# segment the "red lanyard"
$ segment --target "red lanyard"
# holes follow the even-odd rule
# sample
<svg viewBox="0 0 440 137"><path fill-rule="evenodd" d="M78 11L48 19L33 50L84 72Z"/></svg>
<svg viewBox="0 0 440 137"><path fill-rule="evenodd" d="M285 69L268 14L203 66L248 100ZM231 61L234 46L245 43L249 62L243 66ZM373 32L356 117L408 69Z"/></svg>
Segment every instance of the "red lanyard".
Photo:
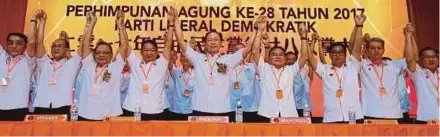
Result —
<svg viewBox="0 0 440 137"><path fill-rule="evenodd" d="M377 71L375 66L373 64L373 68L376 75L380 81L380 84L382 88L383 86L383 76L384 66L383 61L380 66L382 70L381 73L381 75L379 75L379 73Z"/></svg>
<svg viewBox="0 0 440 137"><path fill-rule="evenodd" d="M100 67L95 68L95 72L94 83L96 84L98 79L103 73L104 71L108 69L108 64L107 64L102 68L98 68Z"/></svg>
<svg viewBox="0 0 440 137"><path fill-rule="evenodd" d="M140 67L145 80L146 82L148 77L148 76L152 67L154 63L155 62L151 62L147 64L151 64L150 65L148 69L148 71L149 72L145 73L145 70L143 66L142 65L143 63L140 64Z"/></svg>
<svg viewBox="0 0 440 137"><path fill-rule="evenodd" d="M433 86L436 92L437 91L438 92L439 85L438 80L439 80L438 75L439 73L437 69L436 72L434 74L434 78L435 78L433 82L432 79L428 77L426 77L431 83ZM426 72L426 76L429 76L429 74L430 73Z"/></svg>
<svg viewBox="0 0 440 137"><path fill-rule="evenodd" d="M236 67L238 67L240 66L240 68L238 72L237 72L235 68L234 70L236 73L236 81L238 81L238 78L242 71L244 67L244 65L242 64Z"/></svg>
<svg viewBox="0 0 440 137"><path fill-rule="evenodd" d="M8 68L6 77L7 76L8 77L11 71L15 68L17 64L19 64L20 61L21 63L21 58L17 61L11 66L11 63L12 61L10 57L8 57L7 62L7 66Z"/></svg>
<svg viewBox="0 0 440 137"><path fill-rule="evenodd" d="M57 72L60 67L61 69L63 62L62 64L60 60L59 63L54 62L56 61L51 61L51 63L50 63L52 67L54 73L56 73ZM60 65L57 65L58 64Z"/></svg>
<svg viewBox="0 0 440 137"><path fill-rule="evenodd" d="M342 87L342 78L343 72L344 70L341 71L341 78L338 73L334 67L332 67L332 69L337 77L337 78L339 85L339 89L343 88Z"/></svg>
<svg viewBox="0 0 440 137"><path fill-rule="evenodd" d="M279 84L281 80L281 76L283 72L285 67L283 67L281 71L278 76L278 78L276 75L274 69L273 71L273 67L271 68L274 76L275 77L278 88L279 90L280 86Z"/></svg>
<svg viewBox="0 0 440 137"><path fill-rule="evenodd" d="M185 73L182 69L182 78L184 82L185 86L188 86L190 77L191 77L192 73L192 69L189 69L187 73L188 73L188 77L185 78L185 74L184 76Z"/></svg>
<svg viewBox="0 0 440 137"><path fill-rule="evenodd" d="M219 58L219 57L216 58L213 63L211 63L209 58L207 57L208 62L210 67L210 74L212 77L212 73L216 63Z"/></svg>

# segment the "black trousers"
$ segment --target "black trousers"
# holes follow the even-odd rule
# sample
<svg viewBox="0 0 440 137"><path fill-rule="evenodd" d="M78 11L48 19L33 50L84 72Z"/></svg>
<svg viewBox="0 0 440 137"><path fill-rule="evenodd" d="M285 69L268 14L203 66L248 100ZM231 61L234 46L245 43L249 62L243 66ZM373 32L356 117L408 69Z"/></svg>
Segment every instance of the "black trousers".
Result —
<svg viewBox="0 0 440 137"><path fill-rule="evenodd" d="M297 109L297 112L299 117L303 117L303 114L304 110L302 109ZM310 117L312 117L312 113L310 111Z"/></svg>
<svg viewBox="0 0 440 137"><path fill-rule="evenodd" d="M25 117L29 112L29 109L27 108L20 108L18 109L2 110L0 110L0 121L23 121Z"/></svg>
<svg viewBox="0 0 440 137"><path fill-rule="evenodd" d="M346 121L338 121L336 122L329 122L326 124L331 124L334 123L332 124L338 123L342 123L340 124L346 123L347 124L350 122ZM364 119L360 119L356 120L357 125L358 124L360 124L364 123Z"/></svg>
<svg viewBox="0 0 440 137"><path fill-rule="evenodd" d="M104 120L95 120L89 119L79 116L78 117L78 121L90 121L94 122L92 121L97 122L102 121Z"/></svg>
<svg viewBox="0 0 440 137"><path fill-rule="evenodd" d="M161 112L163 113L153 114L149 114L141 113L141 120L143 121L158 120L166 120L165 117L165 112ZM123 109L123 116L134 116L134 112L128 111L130 110Z"/></svg>
<svg viewBox="0 0 440 137"><path fill-rule="evenodd" d="M70 120L70 106L62 106L64 107L54 108L47 108L35 107L34 112L34 114L65 114L67 115L67 119Z"/></svg>
<svg viewBox="0 0 440 137"><path fill-rule="evenodd" d="M188 117L192 115L193 114L181 114L172 112L168 109L167 109L165 110L164 111L166 120L173 121L188 121Z"/></svg>
<svg viewBox="0 0 440 137"><path fill-rule="evenodd" d="M402 124L402 122L400 118L394 118L396 119L392 118L381 118L366 116L364 116L364 119L369 119L384 120L398 120L396 121L400 124Z"/></svg>
<svg viewBox="0 0 440 137"><path fill-rule="evenodd" d="M414 119L412 119L409 117L409 113L408 112L402 113L403 117L400 119L398 120L402 122L402 124L414 124Z"/></svg>

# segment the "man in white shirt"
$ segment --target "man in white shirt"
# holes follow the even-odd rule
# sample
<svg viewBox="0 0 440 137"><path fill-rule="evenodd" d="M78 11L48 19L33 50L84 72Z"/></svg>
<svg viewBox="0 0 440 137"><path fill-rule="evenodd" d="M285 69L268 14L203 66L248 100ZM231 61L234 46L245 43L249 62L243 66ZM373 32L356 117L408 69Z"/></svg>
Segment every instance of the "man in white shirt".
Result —
<svg viewBox="0 0 440 137"><path fill-rule="evenodd" d="M126 54L119 51L116 58L112 60L113 52L110 44L102 41L97 43L92 53L90 47L90 41L97 19L93 12L89 12L87 15L87 20L84 38L82 44L84 48L80 48L78 53L83 57L81 70L78 76L78 83L79 85L76 91L79 95L78 102L78 108L79 120L89 121L102 120L107 116L118 116L122 114L122 110L120 104L120 87L123 67L125 66L124 60L127 56ZM117 25L120 33L120 37L124 37L123 33L125 30L120 27L124 19L117 15ZM117 14L121 14L119 10Z"/></svg>
<svg viewBox="0 0 440 137"><path fill-rule="evenodd" d="M227 87L229 87L229 77L232 70L235 67L239 64L241 60L249 54L252 47L246 47L232 54L224 55L220 55L219 51L222 43L222 37L221 33L214 31L207 32L204 40L205 44L205 54L194 51L189 45L185 44L184 38L180 26L180 22L176 15L174 19L174 23L176 26L176 36L181 50L193 65L196 83L194 87L194 93L192 97L193 111L193 115L208 115L231 116L230 102L226 100L230 98L230 93Z"/></svg>
<svg viewBox="0 0 440 137"><path fill-rule="evenodd" d="M355 118L359 123L362 122L363 116L359 99L358 83L358 79L357 77L360 70L361 52L361 41L357 41L357 43L352 43L354 44L351 56L348 60L346 60L347 46L339 42L333 43L328 50L330 54L331 64L324 64L321 62L316 60L313 56L312 50L308 51L309 58L309 62L323 82L324 102L324 116L323 123L344 123L349 121L349 112L351 111L355 112ZM362 34L361 27L366 18L366 16L362 14L355 17L355 29L353 29L355 37Z"/></svg>
<svg viewBox="0 0 440 137"><path fill-rule="evenodd" d="M30 83L31 77L34 71L35 65L35 46L36 42L35 38L37 29L36 30L37 20L42 20L39 18L41 11L37 10L32 17L31 24L29 32L29 42L27 37L22 33L8 33L6 45L1 47L0 48L0 85L0 121L22 121L28 112L28 108L30 87ZM3 47L7 47L4 50Z"/></svg>
<svg viewBox="0 0 440 137"><path fill-rule="evenodd" d="M440 107L439 84L440 76L440 72L438 54L436 54L435 50L429 47L422 49L419 54L420 56L420 65L414 60L415 56L413 50L414 45L410 42L410 40L415 31L412 24L408 24L404 30L405 38L405 49L404 53L406 60L410 76L415 85L417 94L418 101L417 116L417 123L422 124L426 124L428 120L439 120L440 114L439 115Z"/></svg>
<svg viewBox="0 0 440 137"><path fill-rule="evenodd" d="M269 122L271 117L298 117L295 103L294 98L293 88L294 80L298 73L299 73L306 62L308 57L307 54L308 49L307 42L307 36L304 24L301 24L298 30L301 37L301 55L299 60L293 65L286 66L286 61L285 50L280 47L274 47L270 49L268 53L269 55L268 59L269 63L264 62L264 54L260 54L260 49L262 49L262 53L266 53L264 48L254 48L253 53L255 60L259 60L258 65L259 74L260 78L261 95L261 99L258 111L258 115L260 115L266 118L265 122ZM262 19L257 21L258 27L258 32L254 43L260 43L261 37L262 32L265 31L266 19ZM265 46L270 46L267 44L262 44Z"/></svg>
<svg viewBox="0 0 440 137"><path fill-rule="evenodd" d="M140 53L141 57L137 56L128 43L128 38L126 37L121 38L121 53L124 53L128 55L127 62L131 67L130 83L126 99L123 105L124 115L129 116L133 116L137 107L140 107L141 113L141 120L165 120L164 108L166 110L165 94L164 96L166 78L168 71L168 65L172 48L172 43L174 31L174 27L173 24L168 24L168 30L165 40L165 46L162 54L159 54L159 49L157 43L153 40L143 41ZM170 16L168 18L168 22L173 23ZM169 10L169 14L173 15L172 13L176 11ZM121 24L122 29L126 28ZM127 36L125 33L121 36Z"/></svg>
<svg viewBox="0 0 440 137"><path fill-rule="evenodd" d="M52 58L47 55L43 42L44 38L44 32L47 14L43 11L41 17L43 18L39 25L37 39L38 39L36 52L37 62L37 66L35 74L37 80L36 91L36 96L34 100L33 106L35 107L34 114L65 114L69 115L70 106L72 102L72 93L73 85L79 64L81 60L81 56L77 54L72 58L68 59L68 55L70 51L70 47L69 42L65 39L58 39L53 42L51 46L51 52Z"/></svg>
<svg viewBox="0 0 440 137"><path fill-rule="evenodd" d="M383 61L382 59L385 49L385 42L380 38L371 38L368 42L366 52L368 57L361 60L361 72L360 72L362 99L362 107L365 120L366 119L391 119L396 120L401 118L402 114L400 108L400 97L398 81L399 76L403 74L404 70L403 66L392 63L395 61ZM354 43L362 41L362 36L358 35Z"/></svg>

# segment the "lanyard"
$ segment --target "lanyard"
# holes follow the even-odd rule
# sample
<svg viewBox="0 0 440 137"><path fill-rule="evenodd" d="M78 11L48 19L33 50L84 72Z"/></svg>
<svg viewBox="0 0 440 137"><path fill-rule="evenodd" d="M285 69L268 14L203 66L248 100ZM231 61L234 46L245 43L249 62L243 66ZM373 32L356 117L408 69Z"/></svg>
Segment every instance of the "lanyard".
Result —
<svg viewBox="0 0 440 137"><path fill-rule="evenodd" d="M152 67L154 63L152 62L149 63L150 65L148 69L148 71L149 72L145 73L145 70L143 66L142 65L143 63L140 64L140 67L145 80L146 82L148 77L148 76Z"/></svg>
<svg viewBox="0 0 440 137"><path fill-rule="evenodd" d="M212 73L215 66L215 64L219 58L220 57L215 58L214 62L212 64L209 58L207 57L208 62L209 64L210 70L210 74L212 77Z"/></svg>
<svg viewBox="0 0 440 137"><path fill-rule="evenodd" d="M342 78L344 70L341 71L341 76L339 76L339 75L335 68L333 67L332 69L336 76L338 81L339 87L340 90L342 87Z"/></svg>
<svg viewBox="0 0 440 137"><path fill-rule="evenodd" d="M428 76L426 78L430 81L436 92L437 91L438 92L439 83L438 82L439 78L438 77L439 72L437 69L436 72L434 74L434 80L433 82L431 78L429 78L429 74L430 73L426 72L426 76Z"/></svg>
<svg viewBox="0 0 440 137"><path fill-rule="evenodd" d="M182 70L182 78L186 87L188 86L190 77L191 77L192 73L192 69L189 69L187 73L188 73L188 75L185 79L185 73L183 69Z"/></svg>
<svg viewBox="0 0 440 137"><path fill-rule="evenodd" d="M99 77L102 75L104 71L108 69L108 64L107 64L102 68L99 67L95 68L95 72L94 83L96 84Z"/></svg>
<svg viewBox="0 0 440 137"><path fill-rule="evenodd" d="M383 61L380 66L382 70L381 73L381 75L379 75L379 73L377 71L375 66L373 64L373 68L376 75L380 81L380 86L383 87L383 76L384 66Z"/></svg>
<svg viewBox="0 0 440 137"><path fill-rule="evenodd" d="M50 63L52 67L54 74L62 67L63 64L60 60L59 63L55 62L56 61L51 61L51 63Z"/></svg>
<svg viewBox="0 0 440 137"><path fill-rule="evenodd" d="M273 66L272 69L271 67L272 71L277 83L278 88L279 90L280 86L279 84L281 80L281 75L283 72L285 67L284 66L278 76L277 78L277 74L276 76L275 71L273 70Z"/></svg>
<svg viewBox="0 0 440 137"><path fill-rule="evenodd" d="M242 64L236 67L238 67L240 66L240 68L238 72L237 71L235 68L234 70L236 74L235 73L236 77L236 81L238 81L238 78L242 71L245 65L242 65Z"/></svg>
<svg viewBox="0 0 440 137"><path fill-rule="evenodd" d="M21 58L17 61L11 66L11 63L12 61L10 57L8 57L7 62L7 66L8 70L7 68L7 73L6 77L8 77L10 73L11 71L12 73L12 71L16 66L18 64L21 62Z"/></svg>

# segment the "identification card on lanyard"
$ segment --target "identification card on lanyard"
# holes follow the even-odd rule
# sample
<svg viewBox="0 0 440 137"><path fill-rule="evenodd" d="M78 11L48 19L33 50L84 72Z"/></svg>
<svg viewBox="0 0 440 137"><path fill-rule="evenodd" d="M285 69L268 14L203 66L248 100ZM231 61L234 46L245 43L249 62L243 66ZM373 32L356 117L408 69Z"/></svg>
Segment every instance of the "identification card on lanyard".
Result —
<svg viewBox="0 0 440 137"><path fill-rule="evenodd" d="M278 78L276 74L275 75L275 70L274 72L273 68L271 68L277 84L276 95L277 99L281 100L283 97L283 90L281 89L279 83L280 85L281 77L283 76L281 76L283 72L285 67L283 67L281 71L278 76Z"/></svg>
<svg viewBox="0 0 440 137"><path fill-rule="evenodd" d="M144 93L148 93L149 91L149 86L147 81L148 77L148 76L153 65L155 65L155 63L154 62L146 63L143 61L140 65L141 70L144 77L144 81L142 87L142 92ZM148 70L146 74L145 71L145 70L142 64L148 64L146 65L150 64Z"/></svg>
<svg viewBox="0 0 440 137"><path fill-rule="evenodd" d="M383 96L387 94L386 89L383 84L383 78L384 72L383 74L384 70L384 63L382 62L380 66L381 66L381 75L379 75L378 71L377 71L375 66L372 64L373 68L374 71L376 75L380 81L379 91L381 96Z"/></svg>
<svg viewBox="0 0 440 137"><path fill-rule="evenodd" d="M8 57L7 62L7 72L6 76L2 78L2 86L8 86L10 82L11 79L10 74L14 68L15 68L17 64L21 62L21 59L20 59L17 61L11 66L12 59L11 61L10 57Z"/></svg>
<svg viewBox="0 0 440 137"><path fill-rule="evenodd" d="M49 85L52 85L53 86L57 84L57 78L56 73L62 66L61 62L60 65L56 65L58 64L54 61L53 61L49 64L52 66L53 72L53 73L49 80Z"/></svg>
<svg viewBox="0 0 440 137"><path fill-rule="evenodd" d="M94 82L92 86L92 93L95 97L99 95L100 87L98 84L98 80L99 78L103 73L105 71L108 69L108 65L106 65L102 68L98 68L98 65L96 69L95 67L95 71Z"/></svg>
<svg viewBox="0 0 440 137"><path fill-rule="evenodd" d="M219 58L219 57L215 59L213 63L210 62L209 58L207 58L209 67L210 67L210 76L208 76L208 84L210 85L214 85L215 83L215 77L213 75L213 70L215 66L217 61Z"/></svg>
<svg viewBox="0 0 440 137"><path fill-rule="evenodd" d="M236 70L238 69L234 69L236 77L235 76L236 79L233 86L234 86L234 89L239 89L240 88L239 77L244 67L244 65L238 65L241 66L238 72Z"/></svg>
<svg viewBox="0 0 440 137"><path fill-rule="evenodd" d="M333 66L332 69L335 74L336 75L339 86L339 87L336 91L336 97L337 97L339 98L343 96L343 92L342 85L343 74L339 75L339 74ZM344 69L342 69L341 73L345 72L344 71Z"/></svg>

